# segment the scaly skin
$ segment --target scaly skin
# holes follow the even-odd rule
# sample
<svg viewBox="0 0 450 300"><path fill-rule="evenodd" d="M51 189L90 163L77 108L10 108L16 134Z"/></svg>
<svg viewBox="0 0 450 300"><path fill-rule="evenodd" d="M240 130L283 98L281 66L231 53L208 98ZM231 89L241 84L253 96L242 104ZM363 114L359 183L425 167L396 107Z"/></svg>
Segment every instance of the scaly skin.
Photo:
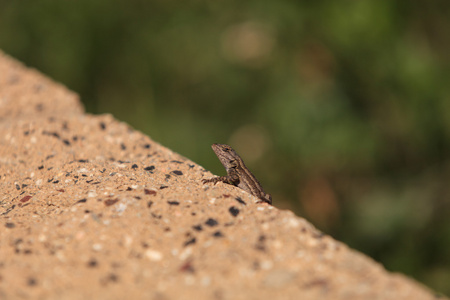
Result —
<svg viewBox="0 0 450 300"><path fill-rule="evenodd" d="M272 199L269 194L265 193L260 183L248 169L241 158L233 148L225 144L213 144L211 147L220 161L227 171L227 176L214 177L209 179L202 179L203 183L207 183L211 182L215 184L220 181L229 184L234 185L244 190L257 197L262 201L267 203L272 204Z"/></svg>

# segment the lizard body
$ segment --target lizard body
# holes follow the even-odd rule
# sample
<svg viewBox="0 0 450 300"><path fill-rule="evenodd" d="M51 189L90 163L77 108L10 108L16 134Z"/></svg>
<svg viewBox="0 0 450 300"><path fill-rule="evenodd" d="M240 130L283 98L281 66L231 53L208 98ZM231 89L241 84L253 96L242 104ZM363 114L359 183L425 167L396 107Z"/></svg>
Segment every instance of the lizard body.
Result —
<svg viewBox="0 0 450 300"><path fill-rule="evenodd" d="M215 184L220 181L229 184L234 185L244 190L257 197L262 201L267 203L272 204L272 199L269 194L265 193L260 183L245 165L242 159L233 148L225 144L213 144L211 147L226 170L228 176L220 176L207 179L203 179L203 183L213 182Z"/></svg>

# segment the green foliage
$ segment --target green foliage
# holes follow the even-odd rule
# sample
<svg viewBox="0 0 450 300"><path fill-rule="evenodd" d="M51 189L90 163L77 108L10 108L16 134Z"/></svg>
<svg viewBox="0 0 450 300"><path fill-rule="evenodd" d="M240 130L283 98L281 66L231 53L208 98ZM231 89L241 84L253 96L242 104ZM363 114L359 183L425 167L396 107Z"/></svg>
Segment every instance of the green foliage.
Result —
<svg viewBox="0 0 450 300"><path fill-rule="evenodd" d="M294 209L323 230L380 261L392 270L406 273L449 295L450 259L449 187L450 177L450 97L449 72L450 33L449 5L438 1L288 1L138 1L89 1L63 2L42 0L25 3L14 1L0 2L0 47L9 54L49 75L79 93L88 111L96 113L109 112L148 134L154 139L218 173L224 173L209 147L213 142L232 143L273 197L276 206Z"/></svg>

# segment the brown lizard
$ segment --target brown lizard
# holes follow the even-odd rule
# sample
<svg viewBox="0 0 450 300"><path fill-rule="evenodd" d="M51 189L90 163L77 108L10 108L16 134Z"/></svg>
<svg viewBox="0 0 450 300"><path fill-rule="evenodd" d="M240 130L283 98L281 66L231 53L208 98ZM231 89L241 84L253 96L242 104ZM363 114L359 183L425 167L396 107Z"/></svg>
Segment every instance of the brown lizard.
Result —
<svg viewBox="0 0 450 300"><path fill-rule="evenodd" d="M209 179L202 179L203 183L213 182L215 184L220 181L229 184L234 185L244 190L257 197L262 201L267 203L272 204L272 199L270 195L265 193L259 182L255 177L248 169L241 158L236 152L235 150L228 145L224 144L213 144L211 147L220 161L227 171L227 176L214 177Z"/></svg>

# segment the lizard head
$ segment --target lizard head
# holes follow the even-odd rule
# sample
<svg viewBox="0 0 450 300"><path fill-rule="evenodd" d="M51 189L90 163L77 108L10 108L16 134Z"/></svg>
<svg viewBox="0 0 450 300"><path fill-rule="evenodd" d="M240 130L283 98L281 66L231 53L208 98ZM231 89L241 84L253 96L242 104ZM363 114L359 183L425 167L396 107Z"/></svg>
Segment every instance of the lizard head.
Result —
<svg viewBox="0 0 450 300"><path fill-rule="evenodd" d="M239 157L238 155L233 148L228 145L224 144L214 144L211 146L216 155L219 159L224 167L228 170L229 169L238 167L239 163L238 161Z"/></svg>

